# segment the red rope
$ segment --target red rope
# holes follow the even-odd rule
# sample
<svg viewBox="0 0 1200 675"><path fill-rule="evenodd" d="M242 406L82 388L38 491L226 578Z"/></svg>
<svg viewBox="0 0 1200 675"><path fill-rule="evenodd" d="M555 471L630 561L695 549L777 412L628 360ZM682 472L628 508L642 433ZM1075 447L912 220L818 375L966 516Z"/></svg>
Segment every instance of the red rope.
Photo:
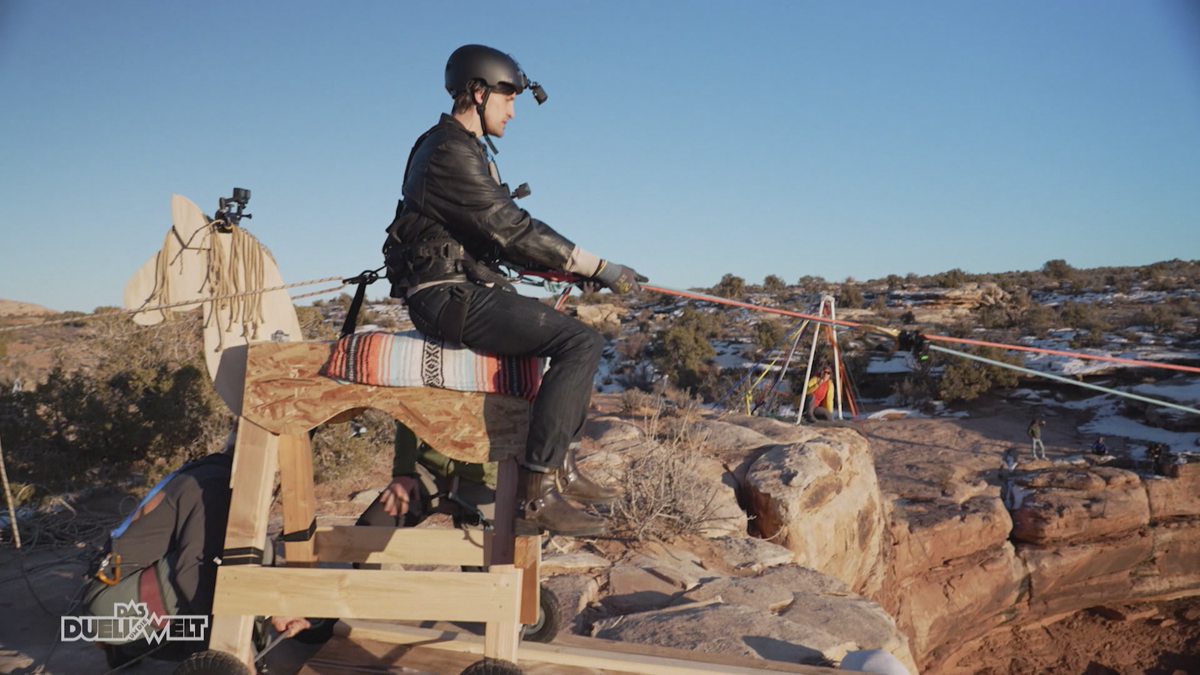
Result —
<svg viewBox="0 0 1200 675"><path fill-rule="evenodd" d="M992 347L1003 349L1065 356L1087 360L1094 360L1146 367L1167 369L1185 372L1200 373L1200 367L1189 366L1068 351L1008 344L931 334L923 334L931 341L949 342ZM645 290L770 313L816 321L828 325L883 330L894 337L895 331L889 331L865 324L806 314L799 312L741 302L704 294L677 290L643 284L640 286ZM579 277L566 273L523 272L527 275L540 277L556 281L578 281Z"/></svg>
<svg viewBox="0 0 1200 675"><path fill-rule="evenodd" d="M1104 361L1150 367L1162 368L1190 372L1200 373L1200 368L1189 366L1107 356L1087 354L1069 351L1030 347L963 338L935 335L925 335L929 340L936 341L949 342L983 346L989 346L1009 350L1014 350L1041 353Z"/></svg>

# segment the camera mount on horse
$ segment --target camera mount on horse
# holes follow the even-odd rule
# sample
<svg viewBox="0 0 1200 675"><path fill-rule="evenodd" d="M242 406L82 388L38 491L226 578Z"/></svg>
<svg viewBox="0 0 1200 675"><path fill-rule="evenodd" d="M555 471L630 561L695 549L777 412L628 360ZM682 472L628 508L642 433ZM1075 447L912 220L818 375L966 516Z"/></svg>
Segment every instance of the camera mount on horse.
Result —
<svg viewBox="0 0 1200 675"><path fill-rule="evenodd" d="M219 198L219 208L214 217L214 222L222 232L229 232L234 227L239 225L242 218L250 219L253 215L243 212L250 198L250 190L242 188L234 187L232 198Z"/></svg>

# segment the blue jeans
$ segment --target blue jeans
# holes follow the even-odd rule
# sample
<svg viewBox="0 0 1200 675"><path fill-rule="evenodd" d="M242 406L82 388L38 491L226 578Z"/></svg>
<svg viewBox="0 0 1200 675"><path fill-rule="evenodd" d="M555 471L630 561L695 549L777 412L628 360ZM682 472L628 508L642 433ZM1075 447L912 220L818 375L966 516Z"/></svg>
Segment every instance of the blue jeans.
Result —
<svg viewBox="0 0 1200 675"><path fill-rule="evenodd" d="M1032 450L1034 458L1038 458L1038 452L1039 446L1041 449L1041 458L1044 459L1046 458L1046 453L1043 441L1039 438L1032 438Z"/></svg>
<svg viewBox="0 0 1200 675"><path fill-rule="evenodd" d="M421 290L406 300L413 323L419 331L442 338L438 320L451 298L451 288L459 286L471 291L461 341L465 346L506 356L548 357L549 365L534 401L524 464L535 472L561 468L569 446L581 433L593 388L593 379L606 341L598 331L536 299L511 292L464 282L442 284Z"/></svg>

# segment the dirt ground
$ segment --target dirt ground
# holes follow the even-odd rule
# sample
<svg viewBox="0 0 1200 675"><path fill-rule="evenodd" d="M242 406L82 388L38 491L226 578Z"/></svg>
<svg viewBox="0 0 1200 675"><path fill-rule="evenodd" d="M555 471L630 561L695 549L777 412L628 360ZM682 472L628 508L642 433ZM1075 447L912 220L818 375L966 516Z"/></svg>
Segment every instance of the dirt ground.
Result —
<svg viewBox="0 0 1200 675"><path fill-rule="evenodd" d="M1110 614L1108 618L1093 610L1081 612L1049 625L999 631L967 646L935 673L931 670L926 675L1159 675L1200 675L1200 598L1193 597L1176 601L1132 606L1122 609L1127 618L1121 619L1119 614Z"/></svg>

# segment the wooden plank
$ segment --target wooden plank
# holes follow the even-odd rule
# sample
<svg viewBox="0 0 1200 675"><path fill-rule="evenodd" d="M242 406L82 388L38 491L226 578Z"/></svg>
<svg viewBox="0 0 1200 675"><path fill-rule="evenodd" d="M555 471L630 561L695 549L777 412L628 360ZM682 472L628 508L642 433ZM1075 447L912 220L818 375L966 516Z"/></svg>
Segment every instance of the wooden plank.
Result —
<svg viewBox="0 0 1200 675"><path fill-rule="evenodd" d="M539 613L541 542L541 536L516 536L514 564L523 571L521 599L521 611L520 622L526 625L532 625L537 622Z"/></svg>
<svg viewBox="0 0 1200 675"><path fill-rule="evenodd" d="M407 425L422 439L447 456L466 462L500 461L524 451L530 407L529 401L511 396L418 387L379 387L342 383L318 374L328 358L332 343L316 342L265 342L248 345L242 415L258 424L279 434L300 434L350 409L369 407L385 411Z"/></svg>
<svg viewBox="0 0 1200 675"><path fill-rule="evenodd" d="M297 675L361 675L368 673L403 675L459 675L463 669L479 660L479 655L417 646L399 646L380 642L368 641L360 642L334 637L299 671ZM525 675L623 675L618 672L587 667L575 667L525 662L520 665Z"/></svg>
<svg viewBox="0 0 1200 675"><path fill-rule="evenodd" d="M307 532L315 521L315 503L312 452L309 436L305 433L280 436L278 449L284 534ZM284 554L287 567L315 567L317 558L314 549L314 541L309 539L304 541L284 541Z"/></svg>
<svg viewBox="0 0 1200 675"><path fill-rule="evenodd" d="M219 567L217 588L221 591L214 605L214 615L234 614L333 617L353 617L383 619L507 622L516 623L519 609L520 575L518 570L483 573L394 571L341 569L269 568L245 565Z"/></svg>
<svg viewBox="0 0 1200 675"><path fill-rule="evenodd" d="M480 530L343 526L318 527L315 539L315 553L320 560L344 562L482 566L484 562L484 533Z"/></svg>
<svg viewBox="0 0 1200 675"><path fill-rule="evenodd" d="M225 537L225 551L251 548L261 550L265 548L269 509L276 477L278 437L243 418L239 422L231 476L231 502ZM234 654L246 662L250 660L253 617L258 612L246 612L244 616L224 616L214 619L209 648ZM239 590L222 585L219 572L214 594L214 604L220 604Z"/></svg>
<svg viewBox="0 0 1200 675"><path fill-rule="evenodd" d="M517 575L516 586L513 590L516 594L517 612L500 620L485 622L484 656L502 659L512 662L517 662L517 650L520 639L521 627L519 621L519 615L521 590L521 579L524 571L512 565L492 565L489 569L488 575Z"/></svg>
<svg viewBox="0 0 1200 675"><path fill-rule="evenodd" d="M699 652L688 650L567 635L560 635L552 644L522 643L519 664L544 663L648 675L694 675L718 673L733 675L764 675L774 673L791 673L805 675L839 675L853 672L820 667ZM361 620L342 620L336 627L336 633L361 645L368 645L372 642L385 642L392 645L414 645L479 655L483 654L483 640L476 635Z"/></svg>

